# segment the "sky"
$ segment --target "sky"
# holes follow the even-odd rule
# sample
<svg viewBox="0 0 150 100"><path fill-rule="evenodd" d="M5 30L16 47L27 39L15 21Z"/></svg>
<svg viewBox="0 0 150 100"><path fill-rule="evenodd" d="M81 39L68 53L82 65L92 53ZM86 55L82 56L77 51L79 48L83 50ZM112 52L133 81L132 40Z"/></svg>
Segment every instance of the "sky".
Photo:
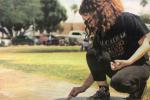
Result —
<svg viewBox="0 0 150 100"><path fill-rule="evenodd" d="M150 0L148 0L149 4L147 5L143 8L140 4L141 0L122 0L122 2L124 6L126 12L129 12L139 15L144 12L145 13L150 14L150 4ZM75 16L73 13L70 8L71 8L71 5L75 4L79 5L77 6L79 7L82 0L58 0L62 6L63 5L67 10L67 13L68 19L65 21L69 23L72 22L76 23L83 22L83 21L80 15L79 14L78 12Z"/></svg>

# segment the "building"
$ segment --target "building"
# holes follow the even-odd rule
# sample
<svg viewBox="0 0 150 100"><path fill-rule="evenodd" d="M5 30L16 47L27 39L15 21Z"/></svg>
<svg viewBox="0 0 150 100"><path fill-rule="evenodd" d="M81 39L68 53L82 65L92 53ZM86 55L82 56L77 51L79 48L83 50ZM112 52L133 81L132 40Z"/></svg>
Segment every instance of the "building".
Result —
<svg viewBox="0 0 150 100"><path fill-rule="evenodd" d="M85 25L82 23L64 23L63 26L63 31L59 34L67 34L71 31L74 30L80 30L84 31L85 29Z"/></svg>

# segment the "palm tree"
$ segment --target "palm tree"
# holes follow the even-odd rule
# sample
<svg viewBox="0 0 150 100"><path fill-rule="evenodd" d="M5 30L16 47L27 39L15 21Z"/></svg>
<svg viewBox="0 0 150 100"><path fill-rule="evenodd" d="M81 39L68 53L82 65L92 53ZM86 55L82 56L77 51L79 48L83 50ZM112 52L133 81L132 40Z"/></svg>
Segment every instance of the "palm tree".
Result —
<svg viewBox="0 0 150 100"><path fill-rule="evenodd" d="M71 7L72 12L74 13L74 18L75 16L78 11L78 5L77 4L73 4ZM72 22L71 30L73 30L73 24Z"/></svg>
<svg viewBox="0 0 150 100"><path fill-rule="evenodd" d="M148 0L142 0L140 4L144 7L148 4Z"/></svg>
<svg viewBox="0 0 150 100"><path fill-rule="evenodd" d="M73 4L71 7L71 9L75 15L78 11L78 5L77 4Z"/></svg>

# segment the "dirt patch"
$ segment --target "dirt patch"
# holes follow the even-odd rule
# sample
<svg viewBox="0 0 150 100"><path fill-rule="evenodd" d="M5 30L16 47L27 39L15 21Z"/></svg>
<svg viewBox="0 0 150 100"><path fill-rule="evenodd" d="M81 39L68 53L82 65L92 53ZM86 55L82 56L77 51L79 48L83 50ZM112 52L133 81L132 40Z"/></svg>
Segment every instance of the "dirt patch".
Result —
<svg viewBox="0 0 150 100"><path fill-rule="evenodd" d="M12 70L8 69L0 68L0 100L65 100L65 99L72 87L77 86L77 85L66 82L65 81L53 80L43 77L31 74L26 73L16 70ZM90 88L84 93L83 93L76 98L78 100L84 100L86 96L87 97L93 94L96 90L92 88ZM120 95L118 96L123 96L125 95L114 93L116 92L112 92L112 95L115 96Z"/></svg>
<svg viewBox="0 0 150 100"><path fill-rule="evenodd" d="M68 92L69 90L70 92L71 87L76 86L76 85L67 82L63 82L56 80L51 80L47 78L43 77L40 77L36 75L30 74L25 73L20 71L14 70L12 70L0 68L0 96L1 100L54 100L60 98L64 98L67 96ZM91 89L90 92L92 91Z"/></svg>

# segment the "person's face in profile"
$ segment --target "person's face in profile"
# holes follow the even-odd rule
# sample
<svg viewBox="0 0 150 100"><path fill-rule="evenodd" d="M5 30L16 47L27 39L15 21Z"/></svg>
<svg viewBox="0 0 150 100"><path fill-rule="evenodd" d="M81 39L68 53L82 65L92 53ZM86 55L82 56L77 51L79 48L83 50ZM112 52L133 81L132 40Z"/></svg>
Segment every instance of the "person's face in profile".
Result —
<svg viewBox="0 0 150 100"><path fill-rule="evenodd" d="M82 17L86 25L89 25L91 27L96 27L98 23L98 19L96 15L97 14L89 13L84 13L86 14L82 14Z"/></svg>

